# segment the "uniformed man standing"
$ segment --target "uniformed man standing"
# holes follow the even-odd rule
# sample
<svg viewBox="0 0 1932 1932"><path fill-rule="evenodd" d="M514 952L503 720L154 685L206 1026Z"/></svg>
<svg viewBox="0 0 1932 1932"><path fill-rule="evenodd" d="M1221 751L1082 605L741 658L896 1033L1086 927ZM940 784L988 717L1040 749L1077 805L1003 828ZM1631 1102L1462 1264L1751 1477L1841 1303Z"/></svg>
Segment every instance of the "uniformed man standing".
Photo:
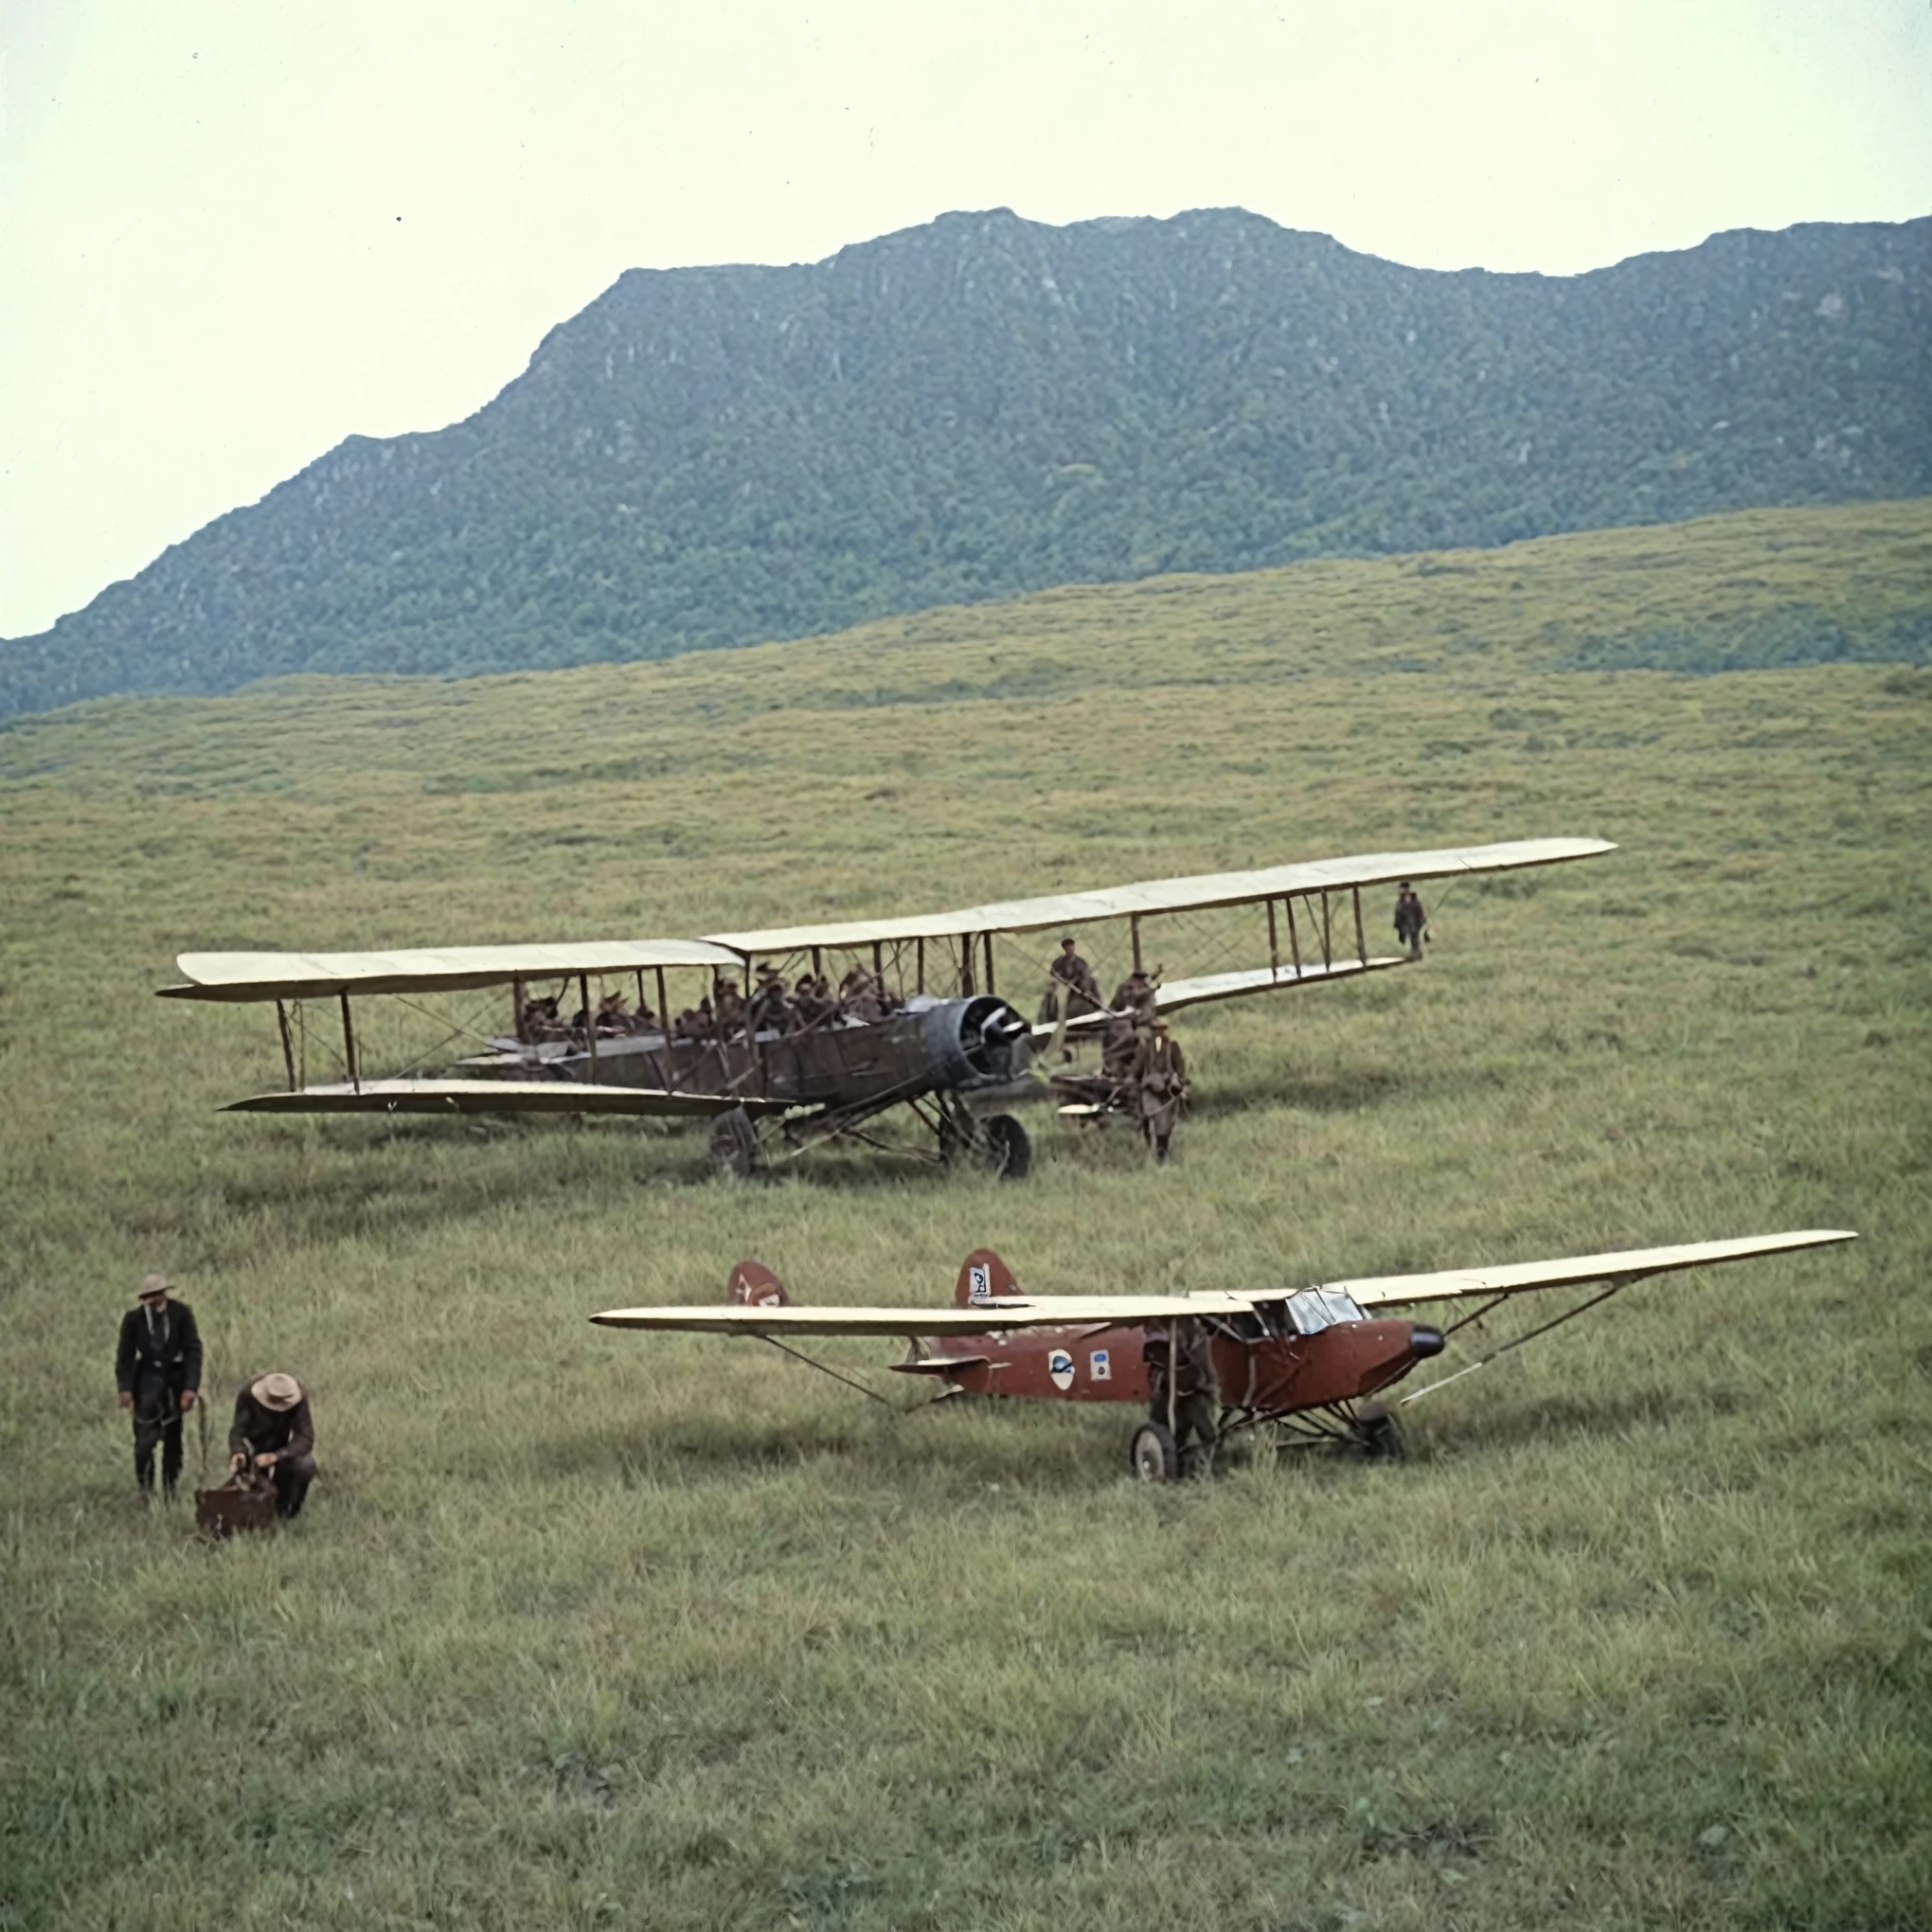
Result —
<svg viewBox="0 0 1932 1932"><path fill-rule="evenodd" d="M1049 988L1039 1016L1043 1024L1060 1017L1060 1002L1064 1002L1064 1017L1071 1018L1102 1009L1099 983L1089 964L1078 954L1076 938L1069 934L1063 939L1061 954L1049 963L1048 975L1056 984Z"/></svg>
<svg viewBox="0 0 1932 1932"><path fill-rule="evenodd" d="M1117 1010L1107 1022L1101 1039L1100 1076L1124 1093L1130 1086L1139 1046L1139 1036L1130 1016Z"/></svg>
<svg viewBox="0 0 1932 1932"><path fill-rule="evenodd" d="M204 1352L193 1313L185 1302L170 1300L173 1284L162 1274L151 1273L140 1283L136 1306L124 1315L119 1332L116 1368L119 1404L133 1412L135 1476L141 1494L152 1497L154 1449L162 1450L162 1487L167 1497L174 1496L183 1463L183 1418L198 1398Z"/></svg>
<svg viewBox="0 0 1932 1932"><path fill-rule="evenodd" d="M1174 1342L1179 1367L1171 1412L1168 1386L1168 1337L1165 1332L1151 1333L1143 1351L1149 1372L1150 1419L1172 1429L1184 1474L1208 1475L1218 1437L1220 1393L1211 1330L1203 1319L1189 1317L1174 1324ZM1191 1459L1185 1454L1191 1435L1198 1445Z"/></svg>
<svg viewBox="0 0 1932 1932"><path fill-rule="evenodd" d="M1111 1005L1116 1013L1125 1013L1135 1026L1151 1026L1158 1014L1157 992L1148 974L1136 966L1116 989Z"/></svg>
<svg viewBox="0 0 1932 1932"><path fill-rule="evenodd" d="M1141 1130L1157 1162L1165 1162L1188 1089L1184 1056L1178 1043L1172 1038L1167 1021L1158 1017L1141 1036L1130 1077L1137 1095Z"/></svg>
<svg viewBox="0 0 1932 1932"><path fill-rule="evenodd" d="M1422 903L1408 882L1402 882L1394 910L1394 929L1400 940L1408 946L1411 959L1420 960L1422 957L1422 942L1426 930L1426 914Z"/></svg>
<svg viewBox="0 0 1932 1932"><path fill-rule="evenodd" d="M238 1392L229 1440L231 1472L251 1467L270 1476L276 1489L276 1514L291 1518L300 1513L308 1489L317 1473L313 1453L313 1430L307 1390L293 1375L272 1371L244 1384Z"/></svg>

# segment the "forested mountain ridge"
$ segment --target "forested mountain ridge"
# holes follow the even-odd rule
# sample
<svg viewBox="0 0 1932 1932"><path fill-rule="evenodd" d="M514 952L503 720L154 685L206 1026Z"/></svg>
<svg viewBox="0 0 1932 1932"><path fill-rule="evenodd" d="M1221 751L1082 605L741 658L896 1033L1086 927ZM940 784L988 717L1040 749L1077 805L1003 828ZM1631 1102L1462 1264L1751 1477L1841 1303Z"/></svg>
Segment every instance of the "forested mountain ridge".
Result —
<svg viewBox="0 0 1932 1932"><path fill-rule="evenodd" d="M433 434L347 440L257 504L225 515L46 633L0 644L0 715L114 690L214 691L287 671L477 671L640 657L834 630L876 615L1171 571L1235 571L1308 557L1466 546L1736 509L1932 493L1932 221L1738 232L1575 277L1411 270L1235 209L1046 227L1000 211L949 215L809 265L634 271L541 343L526 373L469 420Z"/></svg>

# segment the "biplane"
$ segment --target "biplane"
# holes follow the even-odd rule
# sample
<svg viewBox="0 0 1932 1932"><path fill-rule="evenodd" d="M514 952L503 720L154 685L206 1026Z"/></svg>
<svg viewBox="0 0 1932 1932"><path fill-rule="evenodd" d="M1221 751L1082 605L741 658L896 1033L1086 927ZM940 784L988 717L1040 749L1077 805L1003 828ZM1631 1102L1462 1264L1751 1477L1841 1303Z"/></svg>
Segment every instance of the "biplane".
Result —
<svg viewBox="0 0 1932 1932"><path fill-rule="evenodd" d="M546 1112L711 1118L713 1157L740 1174L835 1135L872 1140L867 1126L888 1108L904 1107L930 1132L932 1160L975 1159L1009 1178L1026 1173L1031 1148L1022 1123L1006 1113L981 1117L964 1097L991 1095L1024 1079L1036 1037L1095 1035L1113 1016L1103 1008L1042 1026L999 992L994 939L1008 944L1008 973L1048 977L1023 951L1029 934L1124 921L1134 969L1142 968L1149 922L1207 910L1260 908L1267 961L1168 980L1152 995L1164 1014L1212 1002L1351 978L1404 963L1370 953L1362 893L1400 882L1499 872L1595 857L1616 849L1599 838L1548 838L1466 848L1355 857L1055 894L942 912L668 939L482 946L372 953L204 953L178 957L185 983L159 989L165 997L275 1005L286 1085L229 1103L249 1112L514 1113ZM875 1004L854 1012L841 1003L805 1026L673 1022L670 975L697 974L706 989L760 972L816 975L850 960L878 993ZM431 1051L463 1038L473 1050L435 1066L422 1055L399 1070L371 1075L359 1049L353 1002L382 995L417 1006L425 995L509 988L513 1020L507 1031L460 1021ZM528 1024L531 991L546 984L581 999L580 1024L544 1037ZM634 988L640 1023L606 1032L592 993ZM328 1077L311 1079L312 1056Z"/></svg>
<svg viewBox="0 0 1932 1932"><path fill-rule="evenodd" d="M1551 1291L1588 1291L1573 1304L1402 1400L1410 1404L1609 1300L1628 1286L1670 1273L1854 1240L1851 1230L1805 1230L1564 1259L1231 1293L1037 1296L1028 1293L995 1252L976 1249L960 1267L953 1308L798 1307L765 1264L748 1259L732 1269L725 1303L611 1309L589 1317L604 1327L754 1336L884 1402L883 1396L795 1346L803 1337L901 1337L908 1348L896 1371L938 1384L935 1401L970 1394L1066 1403L1116 1403L1152 1408L1129 1440L1129 1467L1142 1480L1170 1480L1185 1470L1175 1432L1178 1377L1162 1373L1164 1363L1181 1359L1184 1327L1207 1332L1220 1403L1211 1442L1226 1442L1263 1429L1287 1445L1350 1445L1375 1456L1400 1456L1403 1442L1396 1418L1380 1399L1422 1363L1441 1355L1455 1335L1519 1297ZM1428 1322L1385 1311L1429 1310Z"/></svg>

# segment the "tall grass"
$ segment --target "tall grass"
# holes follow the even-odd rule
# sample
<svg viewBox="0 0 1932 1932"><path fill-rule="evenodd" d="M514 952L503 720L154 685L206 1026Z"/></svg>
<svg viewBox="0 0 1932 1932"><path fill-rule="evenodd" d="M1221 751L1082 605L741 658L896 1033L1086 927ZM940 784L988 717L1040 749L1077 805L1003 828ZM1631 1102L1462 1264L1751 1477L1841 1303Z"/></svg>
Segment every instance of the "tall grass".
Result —
<svg viewBox="0 0 1932 1932"><path fill-rule="evenodd" d="M462 685L294 682L224 700L99 704L1 733L0 1217L7 1234L0 1422L0 1924L1543 1925L1923 1926L1928 1921L1928 1734L1927 879L1932 674L1866 666L1686 679L1555 671L1504 635L1492 654L1426 643L1453 574L1397 602L1248 583L1071 594L959 617L943 647L890 626L813 646ZM150 998L179 949L699 932L1211 868L1550 832L1615 837L1615 858L1438 895L1424 967L1186 1019L1200 1104L1162 1173L1121 1134L1076 1135L1035 1109L1036 1172L1017 1188L836 1151L758 1188L710 1178L701 1132L621 1124L271 1121L213 1111L278 1073L272 1022ZM1126 1411L978 1406L896 1417L750 1344L608 1334L582 1318L615 1301L715 1297L738 1254L761 1253L803 1297L943 1302L965 1250L991 1241L1041 1288L1250 1284L1813 1225L1861 1228L1855 1248L1660 1282L1408 1409L1413 1457L1399 1468L1262 1455L1211 1483L1153 1494L1125 1478ZM307 1518L275 1538L206 1549L176 1512L138 1512L109 1366L115 1318L148 1266L173 1270L201 1317L216 1387L275 1365L313 1382L324 1473ZM1155 935L1171 972L1262 938L1254 921ZM826 1351L901 1401L884 1348ZM1112 973L1122 936L1095 930L1082 943ZM1683 603L1708 592L1690 539Z"/></svg>

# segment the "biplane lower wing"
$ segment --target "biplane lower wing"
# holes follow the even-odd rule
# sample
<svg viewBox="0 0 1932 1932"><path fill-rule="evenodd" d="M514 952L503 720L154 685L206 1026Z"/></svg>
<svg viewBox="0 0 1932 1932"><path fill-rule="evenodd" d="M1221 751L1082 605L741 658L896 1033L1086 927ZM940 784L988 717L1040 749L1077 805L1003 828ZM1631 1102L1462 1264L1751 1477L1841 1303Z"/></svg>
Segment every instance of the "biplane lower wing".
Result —
<svg viewBox="0 0 1932 1932"><path fill-rule="evenodd" d="M751 1114L784 1112L786 1103L727 1094L678 1092L564 1081L519 1082L503 1080L387 1079L309 1086L290 1091L271 1091L228 1103L222 1111L341 1114L375 1113L442 1114L559 1113L682 1118L709 1118L742 1107Z"/></svg>
<svg viewBox="0 0 1932 1932"><path fill-rule="evenodd" d="M1546 1289L1629 1282L1656 1275L1748 1258L1855 1240L1855 1232L1845 1230L1802 1230L1790 1232L1481 1268L1333 1281L1320 1286L1346 1294L1364 1309L1473 1297L1501 1297Z"/></svg>
<svg viewBox="0 0 1932 1932"><path fill-rule="evenodd" d="M1404 965L1405 959L1394 957L1373 957L1367 959L1346 958L1324 964L1265 966L1167 981L1154 990L1157 1012L1167 1015L1194 1006L1305 985L1324 983ZM1075 1036L1101 1031L1112 1015L1105 1011L1094 1011L1074 1016L1066 1022L1065 1032ZM1056 1021L1038 1022L1030 1030L1036 1039L1050 1038L1060 1030Z"/></svg>

